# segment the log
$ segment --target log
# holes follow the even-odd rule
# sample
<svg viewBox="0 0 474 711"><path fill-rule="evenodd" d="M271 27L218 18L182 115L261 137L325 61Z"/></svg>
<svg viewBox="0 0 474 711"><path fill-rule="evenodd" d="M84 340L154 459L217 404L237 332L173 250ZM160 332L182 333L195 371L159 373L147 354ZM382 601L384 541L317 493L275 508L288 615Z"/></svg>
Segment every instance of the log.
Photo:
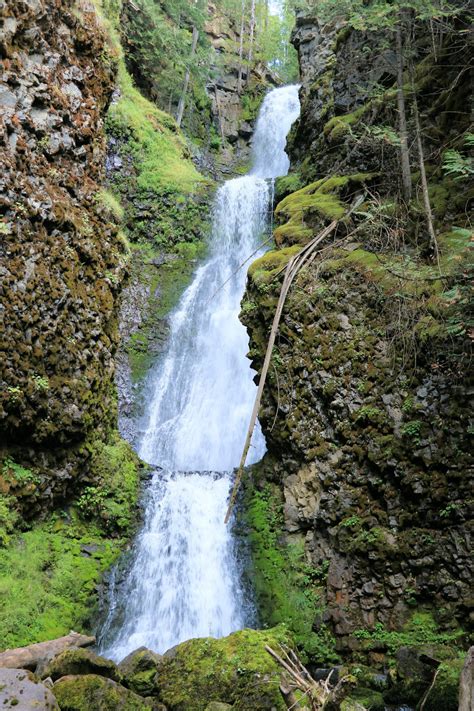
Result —
<svg viewBox="0 0 474 711"><path fill-rule="evenodd" d="M95 643L96 639L92 636L87 636L72 631L67 635L53 640L32 644L27 646L14 649L8 649L0 654L0 667L23 669L34 671L38 663L42 661L51 659L67 649L90 646Z"/></svg>

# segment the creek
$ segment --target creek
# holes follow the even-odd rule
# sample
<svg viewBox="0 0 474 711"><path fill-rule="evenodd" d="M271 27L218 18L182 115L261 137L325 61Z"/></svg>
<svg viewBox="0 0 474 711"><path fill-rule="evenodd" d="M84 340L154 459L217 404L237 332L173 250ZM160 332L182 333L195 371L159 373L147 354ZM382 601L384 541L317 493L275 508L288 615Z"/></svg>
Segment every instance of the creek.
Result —
<svg viewBox="0 0 474 711"><path fill-rule="evenodd" d="M248 336L238 317L247 271L239 266L253 253L264 252L262 242L269 237L274 178L287 174L289 161L284 149L288 131L299 114L298 85L273 89L263 100L253 140L253 166L248 175L225 182L215 193L208 258L198 269L170 319L170 339L165 353L152 369L146 383L146 406L140 428L138 455L156 469L149 486L143 527L135 543L128 572L122 585L111 585L109 613L101 635L101 651L116 661L142 645L161 653L186 639L205 636L222 637L251 623L253 612L241 582L241 569L231 528L223 523L233 474L241 455L256 389L247 357ZM254 432L247 464L258 461L265 453L265 442L259 426Z"/></svg>

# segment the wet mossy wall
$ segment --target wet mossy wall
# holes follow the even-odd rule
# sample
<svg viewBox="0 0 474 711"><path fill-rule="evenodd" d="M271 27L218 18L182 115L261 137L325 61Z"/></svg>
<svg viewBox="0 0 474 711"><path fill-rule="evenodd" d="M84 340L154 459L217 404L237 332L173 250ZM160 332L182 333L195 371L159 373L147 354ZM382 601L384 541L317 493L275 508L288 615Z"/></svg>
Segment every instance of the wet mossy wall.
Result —
<svg viewBox="0 0 474 711"><path fill-rule="evenodd" d="M329 629L339 654L382 665L398 646L438 642L453 656L453 647L465 645L471 598L468 590L469 570L470 465L467 374L469 359L468 315L471 232L466 217L472 187L444 171L440 141L464 141L469 119L465 110L466 82L450 75L449 55L463 56L462 40L454 33L445 37L444 49L434 59L422 38L415 78L422 117L430 195L439 250L439 265L430 253L426 222L418 190L407 211L398 201L399 167L393 75L385 74L388 58L372 35L370 51L364 34L320 26L315 17L300 18L295 33L303 75L301 116L288 140L292 164L290 176L276 181L275 240L278 247L252 264L240 315L250 334L250 353L255 369L260 370L286 264L298 250L334 219L340 220L336 231L323 244L320 254L296 278L285 305L259 414L271 457L259 476L251 475L250 492L258 506L267 501L269 488L280 490L284 516L277 542L293 581L302 580L290 563L292 546L301 545L309 569L306 596L312 595L314 571L326 570L319 609L314 613L312 632ZM278 572L268 576L268 535L259 542L260 518L251 522L257 577L268 580L267 598ZM284 614L288 596L267 609L265 593L260 599L262 615ZM382 96L370 97L374 80L384 84ZM453 105L459 106L456 121L445 122ZM413 185L418 186L417 157L413 154ZM432 95L440 97L434 111L429 103Z"/></svg>

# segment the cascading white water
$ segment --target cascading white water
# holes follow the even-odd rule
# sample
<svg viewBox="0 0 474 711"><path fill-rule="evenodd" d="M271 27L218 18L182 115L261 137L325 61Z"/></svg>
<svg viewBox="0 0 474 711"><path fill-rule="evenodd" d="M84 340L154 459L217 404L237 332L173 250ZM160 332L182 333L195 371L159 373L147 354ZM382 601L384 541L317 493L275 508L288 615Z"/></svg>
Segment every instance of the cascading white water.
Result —
<svg viewBox="0 0 474 711"><path fill-rule="evenodd" d="M138 453L145 461L162 468L152 479L143 530L137 540L130 573L120 594L125 602L122 613L116 612L114 600L103 633L102 651L117 660L142 644L159 652L193 636L223 636L245 625L246 619L245 605L231 533L224 520L233 467L238 465L255 394L253 375L246 357L248 342L246 331L239 321L240 302L245 286L245 271L237 267L257 249L267 231L270 193L268 180L287 173L289 162L284 150L287 133L299 113L298 86L290 86L272 90L263 101L253 141L254 165L249 175L226 182L217 192L213 212L213 225L209 258L198 270L171 318L171 334L167 353L149 376L149 399ZM266 447L260 430L256 429L247 463L259 461Z"/></svg>

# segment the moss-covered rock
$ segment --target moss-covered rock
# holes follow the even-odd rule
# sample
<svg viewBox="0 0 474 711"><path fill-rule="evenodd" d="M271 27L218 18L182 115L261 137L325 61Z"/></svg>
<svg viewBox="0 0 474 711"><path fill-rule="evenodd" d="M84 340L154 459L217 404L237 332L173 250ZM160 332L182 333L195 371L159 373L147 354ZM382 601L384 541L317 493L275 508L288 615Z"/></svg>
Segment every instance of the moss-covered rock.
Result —
<svg viewBox="0 0 474 711"><path fill-rule="evenodd" d="M62 677L72 675L85 675L92 674L97 675L111 679L117 682L121 682L121 675L116 664L112 661L96 654L88 649L79 648L66 650L57 656L46 666L41 675L43 679L49 677L55 681Z"/></svg>
<svg viewBox="0 0 474 711"><path fill-rule="evenodd" d="M280 643L288 643L288 636L283 627L266 631L242 630L222 639L207 638L190 640L179 645L166 655L157 673L158 698L173 711L204 711L211 700L230 704L235 711L267 711L270 707L282 711L286 708L279 689L281 670L265 649L266 644L278 650Z"/></svg>
<svg viewBox="0 0 474 711"><path fill-rule="evenodd" d="M121 661L118 667L122 677L122 683L136 693L143 696L151 696L156 690L156 684L155 679L157 671L163 660L163 657L144 647L141 647L130 654Z"/></svg>
<svg viewBox="0 0 474 711"><path fill-rule="evenodd" d="M152 703L144 699L112 680L93 674L89 674L82 676L66 676L57 681L52 689L62 711L111 711L149 711L154 708Z"/></svg>
<svg viewBox="0 0 474 711"><path fill-rule="evenodd" d="M335 220L341 220L348 211L350 207L344 203L344 196L348 194L352 200L355 193L367 182L374 178L374 174L368 173L361 173L348 176L334 176L330 178L323 178L288 195L278 204L275 210L275 215L278 225L274 233L275 241L278 246L297 244L304 245L320 229L328 222Z"/></svg>

